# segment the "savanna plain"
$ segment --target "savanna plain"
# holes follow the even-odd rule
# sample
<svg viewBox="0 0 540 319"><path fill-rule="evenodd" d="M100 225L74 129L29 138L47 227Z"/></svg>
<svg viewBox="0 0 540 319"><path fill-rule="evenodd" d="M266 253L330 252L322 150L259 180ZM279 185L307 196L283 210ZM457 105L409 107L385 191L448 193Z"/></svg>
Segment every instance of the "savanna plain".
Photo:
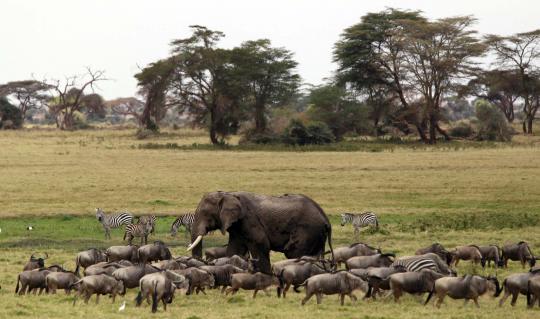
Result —
<svg viewBox="0 0 540 319"><path fill-rule="evenodd" d="M184 255L188 239L183 231L173 239L168 232L175 215L194 210L204 193L217 190L242 190L266 194L301 193L313 197L323 208L332 220L334 248L354 242L352 226L340 227L340 212L372 210L380 216L380 231L362 231L360 240L400 256L412 254L417 249L438 241L448 248L464 244L484 244L528 241L535 253L540 252L540 140L534 136L514 138L514 142L504 144L453 142L427 147L415 142L396 144L369 140L350 142L344 151L323 148L239 148L212 149L196 146L208 140L202 131L170 130L145 140L137 140L132 130L114 130L110 129L68 132L38 129L0 133L0 318L234 318L539 318L540 308L528 310L523 295L514 308L507 302L501 309L490 295L480 299L480 308L447 298L440 309L422 305L425 297L405 295L397 305L392 298L369 301L347 302L340 307L337 296L325 296L321 305L316 305L314 297L305 307L299 304L305 293L289 293L286 299L261 294L253 301L250 292L241 291L231 298L211 289L206 295L177 295L167 311L151 315L149 306L134 308L135 290L113 303L104 297L97 306L93 297L87 306L80 302L72 306L73 296L64 295L18 296L14 293L17 275L32 252L49 253L47 264L59 264L73 270L76 252L92 247L103 248L122 243L122 230L112 231L112 240L105 240L103 230L94 215L94 208L101 207L107 211L128 210L137 215L152 213L159 215L156 232L149 240L160 239L170 245L175 256ZM496 275L493 268L472 267L469 262L461 262L457 268L459 274L472 273ZM526 271L515 261L496 274L500 280L511 273ZM214 246L226 243L227 238L216 231L204 245ZM124 300L128 303L125 311L119 313L118 308ZM273 253L273 261L285 258L282 254ZM27 225L33 225L34 231L27 231Z"/></svg>

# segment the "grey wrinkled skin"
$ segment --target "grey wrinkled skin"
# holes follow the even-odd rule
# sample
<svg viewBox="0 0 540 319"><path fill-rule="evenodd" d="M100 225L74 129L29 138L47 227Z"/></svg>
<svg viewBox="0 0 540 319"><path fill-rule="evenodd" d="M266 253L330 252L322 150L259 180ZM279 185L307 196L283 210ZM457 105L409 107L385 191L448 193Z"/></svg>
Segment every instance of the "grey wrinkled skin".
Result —
<svg viewBox="0 0 540 319"><path fill-rule="evenodd" d="M296 195L270 196L244 192L216 192L205 194L199 203L192 228L192 244L200 236L205 236L209 231L220 229L222 233L229 232L227 251L228 256L237 255L242 256L249 252L252 257L256 261L255 270L270 274L271 268L269 254L271 250L284 253L287 258L297 258L305 255L314 256L322 256L327 239L331 249L331 224L321 207L311 199L303 195ZM192 249L192 256L202 258L202 240Z"/></svg>
<svg viewBox="0 0 540 319"><path fill-rule="evenodd" d="M306 294L301 303L303 306L315 294L317 298L317 304L322 303L322 296L325 295L340 294L340 304L344 305L344 298L347 294L352 301L357 301L357 299L352 292L359 289L365 292L367 289L367 282L356 276L346 271L340 271L330 274L321 274L313 276L306 280L302 285L306 287Z"/></svg>

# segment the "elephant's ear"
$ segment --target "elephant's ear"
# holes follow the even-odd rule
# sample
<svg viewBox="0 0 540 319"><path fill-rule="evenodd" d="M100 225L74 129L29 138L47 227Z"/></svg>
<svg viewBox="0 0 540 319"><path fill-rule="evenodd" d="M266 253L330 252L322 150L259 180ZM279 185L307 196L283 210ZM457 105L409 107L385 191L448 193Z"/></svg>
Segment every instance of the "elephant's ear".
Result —
<svg viewBox="0 0 540 319"><path fill-rule="evenodd" d="M221 231L223 235L234 223L238 221L244 217L244 208L241 200L238 196L226 195L221 198L218 205L219 209L219 215L221 223Z"/></svg>

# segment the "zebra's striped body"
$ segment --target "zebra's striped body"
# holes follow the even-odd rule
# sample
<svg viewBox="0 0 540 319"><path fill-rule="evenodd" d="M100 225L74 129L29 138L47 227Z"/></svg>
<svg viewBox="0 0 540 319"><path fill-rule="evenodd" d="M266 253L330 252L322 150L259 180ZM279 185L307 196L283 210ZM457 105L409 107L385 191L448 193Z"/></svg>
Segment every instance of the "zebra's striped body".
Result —
<svg viewBox="0 0 540 319"><path fill-rule="evenodd" d="M437 255L433 253L428 253L423 255L408 256L397 259L393 262L391 266L396 267L401 267L405 268L409 272L416 272L420 271L424 269L429 269L442 274L449 275L454 274L454 271L450 269L446 263Z"/></svg>
<svg viewBox="0 0 540 319"><path fill-rule="evenodd" d="M148 220L144 221L139 220L138 224L132 224L126 225L123 241L128 237L128 244L131 245L133 238L137 237L141 237L141 245L145 244L147 244L148 235L151 233L153 226Z"/></svg>
<svg viewBox="0 0 540 319"><path fill-rule="evenodd" d="M156 221L157 221L157 216L155 215L150 215L146 216L141 216L138 218L138 222L139 224L148 223L151 225L151 229L150 233L154 233Z"/></svg>
<svg viewBox="0 0 540 319"><path fill-rule="evenodd" d="M105 235L106 239L111 239L110 232L111 228L118 228L124 225L130 225L133 221L133 215L127 212L123 212L114 214L107 214L100 208L96 208L96 217L103 227L105 231Z"/></svg>
<svg viewBox="0 0 540 319"><path fill-rule="evenodd" d="M175 236L177 233L180 227L183 226L186 228L186 235L188 231L190 234L191 232L191 227L194 221L195 217L196 216L192 213L188 213L180 216L172 223L171 228L171 236Z"/></svg>
<svg viewBox="0 0 540 319"><path fill-rule="evenodd" d="M341 227L348 223L352 224L354 228L355 239L358 239L358 235L360 231L360 228L370 226L374 226L377 230L379 225L377 217L373 212L366 212L359 214L349 213L345 213L341 214Z"/></svg>

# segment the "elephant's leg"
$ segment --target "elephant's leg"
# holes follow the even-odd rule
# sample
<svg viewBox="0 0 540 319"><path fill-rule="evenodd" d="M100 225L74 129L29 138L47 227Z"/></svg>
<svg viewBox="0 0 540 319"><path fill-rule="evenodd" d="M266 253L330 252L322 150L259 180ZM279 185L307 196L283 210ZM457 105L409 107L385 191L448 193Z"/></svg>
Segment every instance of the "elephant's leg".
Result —
<svg viewBox="0 0 540 319"><path fill-rule="evenodd" d="M232 255L244 256L248 250L248 248L246 245L246 240L233 231L232 231L230 232L229 233L229 239L227 249L227 256L234 256Z"/></svg>

